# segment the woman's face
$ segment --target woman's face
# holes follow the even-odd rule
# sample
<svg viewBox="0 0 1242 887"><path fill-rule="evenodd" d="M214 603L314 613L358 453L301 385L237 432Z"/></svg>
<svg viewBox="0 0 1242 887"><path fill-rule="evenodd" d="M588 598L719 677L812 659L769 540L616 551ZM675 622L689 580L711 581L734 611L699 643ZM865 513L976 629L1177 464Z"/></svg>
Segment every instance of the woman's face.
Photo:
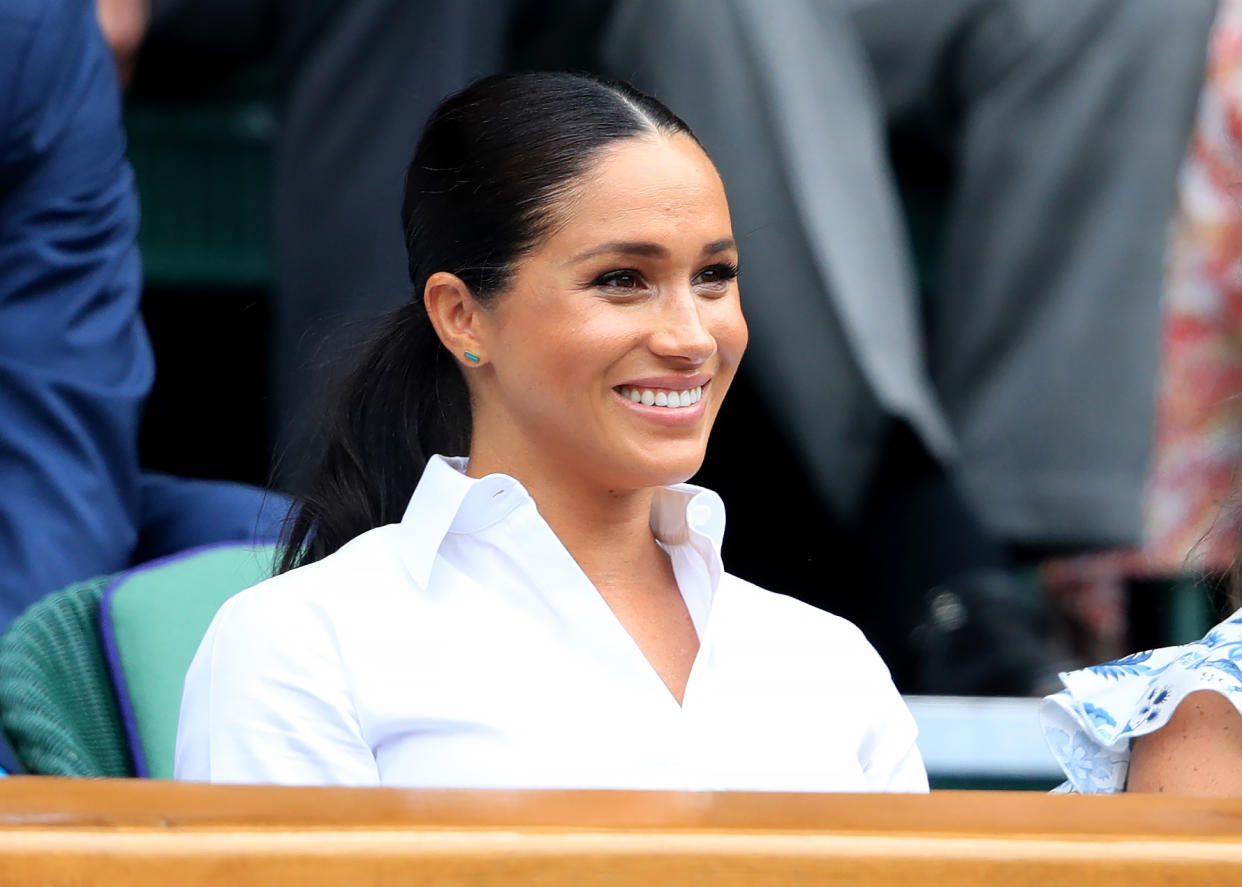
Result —
<svg viewBox="0 0 1242 887"><path fill-rule="evenodd" d="M737 253L722 181L703 151L688 136L651 136L625 140L607 149L583 178L556 217L554 232L519 264L512 284L480 318L480 337L487 363L472 370L475 424L474 451L511 470L549 471L609 490L626 490L685 481L701 467L710 431L748 340L736 283Z"/></svg>

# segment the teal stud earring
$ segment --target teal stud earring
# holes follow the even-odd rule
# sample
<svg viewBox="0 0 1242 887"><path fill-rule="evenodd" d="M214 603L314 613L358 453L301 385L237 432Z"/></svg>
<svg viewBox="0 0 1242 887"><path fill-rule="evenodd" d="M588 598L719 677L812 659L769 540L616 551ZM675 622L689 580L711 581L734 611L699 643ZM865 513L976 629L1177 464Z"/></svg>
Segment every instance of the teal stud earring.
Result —
<svg viewBox="0 0 1242 887"><path fill-rule="evenodd" d="M464 356L468 359L476 363L480 361L480 357L470 352L464 352Z"/></svg>

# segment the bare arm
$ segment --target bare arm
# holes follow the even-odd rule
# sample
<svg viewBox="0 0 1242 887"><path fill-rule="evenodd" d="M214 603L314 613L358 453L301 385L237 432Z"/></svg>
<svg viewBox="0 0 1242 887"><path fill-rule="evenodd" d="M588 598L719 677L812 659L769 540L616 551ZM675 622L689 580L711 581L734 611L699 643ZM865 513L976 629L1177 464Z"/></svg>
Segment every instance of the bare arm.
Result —
<svg viewBox="0 0 1242 887"><path fill-rule="evenodd" d="M1168 793L1195 795L1242 796L1242 718L1235 707L1221 694L1210 691L1198 691L1187 696L1166 725L1157 731L1134 741L1126 791L1131 792Z"/></svg>
<svg viewBox="0 0 1242 887"><path fill-rule="evenodd" d="M96 0L96 14L100 27L114 56L122 86L128 86L141 44L144 39L150 15L150 0Z"/></svg>

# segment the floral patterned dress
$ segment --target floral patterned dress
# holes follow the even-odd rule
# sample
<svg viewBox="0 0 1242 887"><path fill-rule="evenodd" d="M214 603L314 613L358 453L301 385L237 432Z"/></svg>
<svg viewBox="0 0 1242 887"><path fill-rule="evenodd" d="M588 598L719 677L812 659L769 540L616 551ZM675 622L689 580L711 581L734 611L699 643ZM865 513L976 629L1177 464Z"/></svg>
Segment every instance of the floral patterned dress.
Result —
<svg viewBox="0 0 1242 887"><path fill-rule="evenodd" d="M1188 694L1207 689L1222 693L1242 714L1242 608L1198 641L1186 645L1143 652L1104 664L1061 675L1067 689L1046 698L1041 706L1041 720L1045 738L1068 778L1059 790L1086 793L1124 792L1132 740L1162 728Z"/></svg>
<svg viewBox="0 0 1242 887"><path fill-rule="evenodd" d="M1236 554L1240 515L1237 509L1221 509L1233 499L1242 462L1242 271L1242 0L1224 0L1219 7L1209 44L1206 77L1189 148L1178 182L1178 206L1169 244L1163 326L1162 368L1158 392L1154 450L1145 508L1145 537L1141 549L1129 557L1130 574L1174 574L1189 569L1225 570Z"/></svg>

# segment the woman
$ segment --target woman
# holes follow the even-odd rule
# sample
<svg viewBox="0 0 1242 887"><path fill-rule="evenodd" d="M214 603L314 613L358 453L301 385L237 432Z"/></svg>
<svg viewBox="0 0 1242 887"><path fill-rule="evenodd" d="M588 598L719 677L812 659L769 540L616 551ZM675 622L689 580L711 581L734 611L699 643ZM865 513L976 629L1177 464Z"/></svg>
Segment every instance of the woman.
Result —
<svg viewBox="0 0 1242 887"><path fill-rule="evenodd" d="M486 78L445 101L429 120L408 170L403 217L414 298L392 317L346 384L318 467L292 527L281 575L232 598L216 616L187 675L178 739L176 773L186 779L370 785L838 790L926 790L914 725L875 652L849 623L723 573L718 554L725 518L718 496L682 482L694 474L748 338L736 290L737 251L721 179L687 127L664 106L626 85L564 74L519 74ZM786 481L756 453L756 468Z"/></svg>

